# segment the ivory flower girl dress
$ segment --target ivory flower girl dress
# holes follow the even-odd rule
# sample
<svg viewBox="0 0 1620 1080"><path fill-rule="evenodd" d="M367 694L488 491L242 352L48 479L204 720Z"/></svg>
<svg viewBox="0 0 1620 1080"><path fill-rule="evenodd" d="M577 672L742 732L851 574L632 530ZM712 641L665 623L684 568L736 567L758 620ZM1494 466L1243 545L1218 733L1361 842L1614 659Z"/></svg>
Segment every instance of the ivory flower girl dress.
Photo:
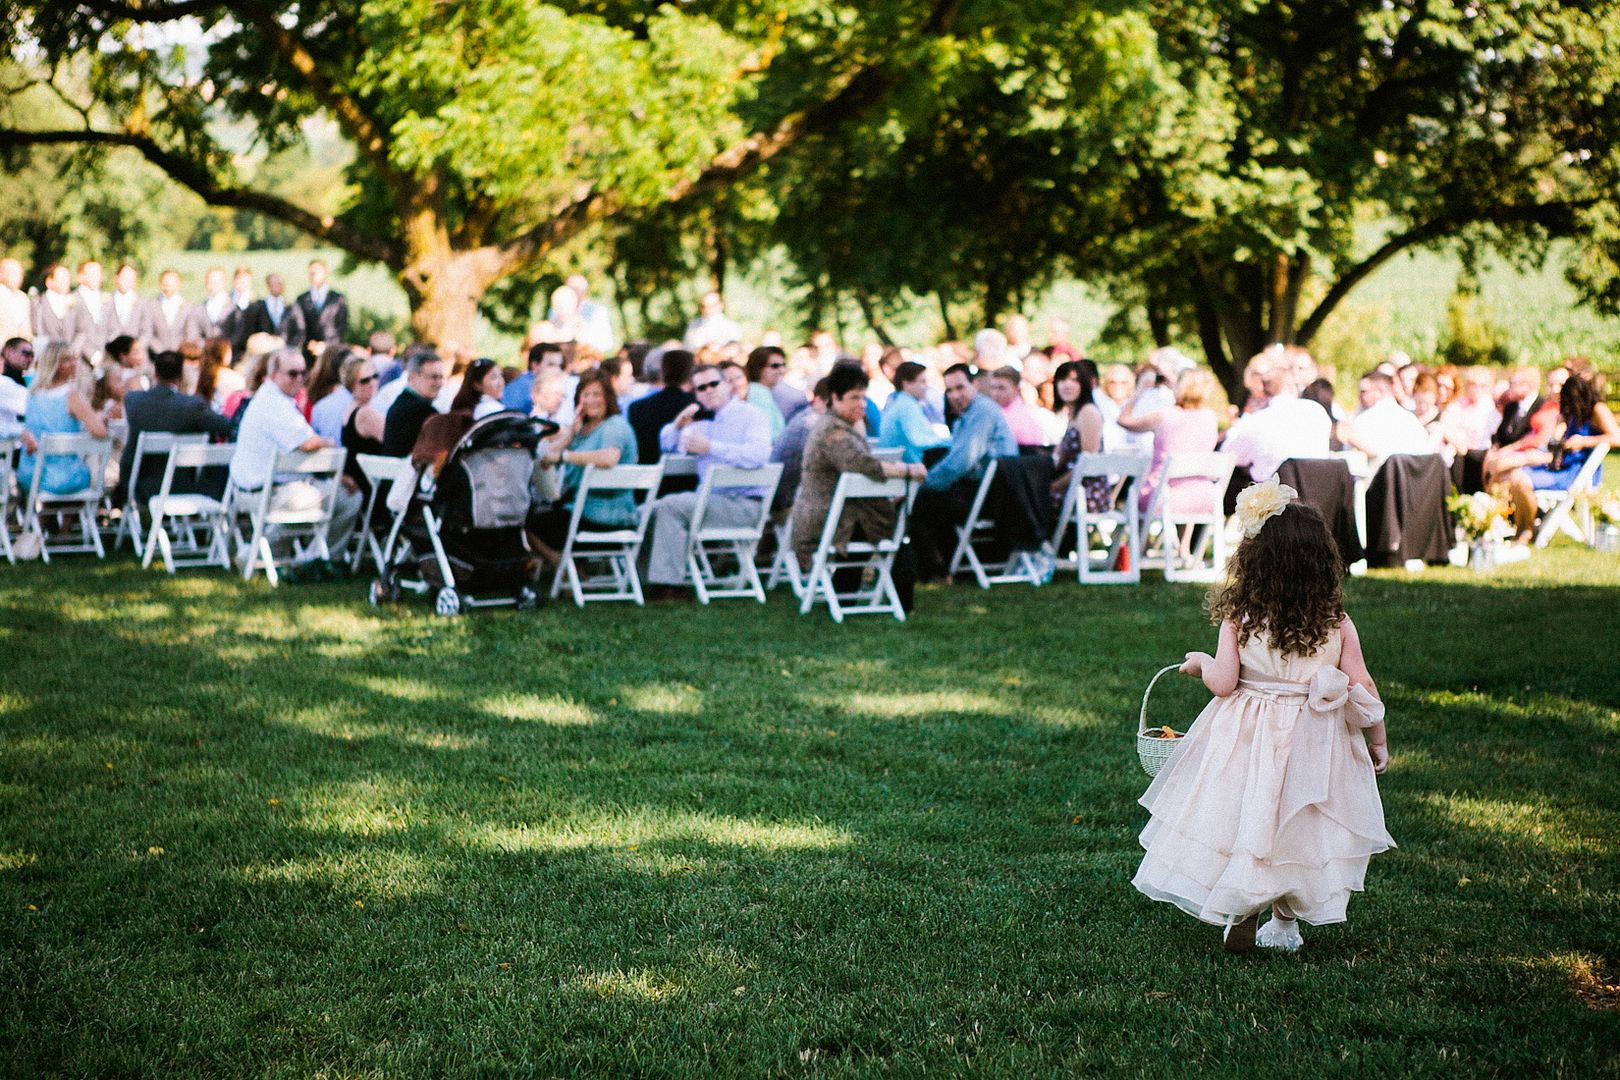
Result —
<svg viewBox="0 0 1620 1080"><path fill-rule="evenodd" d="M1140 839L1146 853L1132 884L1150 898L1167 901L1208 923L1231 926L1277 901L1311 924L1343 922L1350 893L1362 890L1370 856L1396 846L1386 829L1373 766L1361 729L1383 720L1384 705L1362 686L1352 687L1339 667L1342 633L1337 627L1317 653L1307 657L1283 656L1259 633L1240 646L1240 683L1230 696L1214 699L1203 711L1139 801L1152 813Z"/></svg>

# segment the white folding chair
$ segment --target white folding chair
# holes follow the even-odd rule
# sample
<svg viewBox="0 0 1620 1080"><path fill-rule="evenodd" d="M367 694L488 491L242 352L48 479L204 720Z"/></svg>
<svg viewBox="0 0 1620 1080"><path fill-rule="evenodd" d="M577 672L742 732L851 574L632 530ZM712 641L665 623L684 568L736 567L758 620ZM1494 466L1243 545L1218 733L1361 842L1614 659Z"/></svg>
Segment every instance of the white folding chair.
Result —
<svg viewBox="0 0 1620 1080"><path fill-rule="evenodd" d="M239 535L237 556L241 563L244 582L262 567L272 586L279 584L278 566L271 541L292 543L292 562L315 558L331 560L327 537L346 453L340 448L325 448L307 452L294 452L272 455L269 472L271 480L257 491L247 492L233 487L227 492L228 512L239 525L242 518L247 518L247 530ZM278 504L278 496L294 482L312 485L317 497L306 504Z"/></svg>
<svg viewBox="0 0 1620 1080"><path fill-rule="evenodd" d="M559 564L551 586L550 597L557 598L566 579L577 607L591 601L631 600L639 606L644 602L637 564L648 527L656 492L665 472L662 460L656 465L622 465L609 468L585 467L574 497L574 506ZM635 526L611 530L582 530L580 526L588 494L604 491L642 493ZM595 574L582 573L583 563L605 564L605 570Z"/></svg>
<svg viewBox="0 0 1620 1080"><path fill-rule="evenodd" d="M206 495L173 491L176 477L186 472L199 479L205 469L229 466L235 450L232 444L210 445L204 441L192 440L174 445L169 450L160 489L148 505L151 521L144 545L139 544L143 568L149 567L156 553L161 553L165 569L172 575L178 568L217 566L227 571L231 569L230 547L231 529L225 501Z"/></svg>
<svg viewBox="0 0 1620 1080"><path fill-rule="evenodd" d="M1170 455L1167 459L1143 524L1142 565L1161 567L1166 581L1208 582L1218 580L1223 573L1228 555L1225 516L1222 509L1222 500L1236 463L1232 455L1219 452ZM1211 510L1200 513L1177 512L1172 509L1170 495L1171 481L1186 480L1207 484L1212 492ZM1183 539L1200 530L1201 534L1184 559L1181 553Z"/></svg>
<svg viewBox="0 0 1620 1080"><path fill-rule="evenodd" d="M167 457L174 446L184 443L208 442L208 435L201 433L180 434L142 430L137 436L128 476L119 478L124 491L124 504L113 543L114 551L120 548L126 536L130 539L136 555L143 558L143 565L149 563L144 558L144 529L140 501L137 495L137 487L140 476L149 467L160 468L166 466ZM148 458L159 458L163 460L148 462Z"/></svg>
<svg viewBox="0 0 1620 1080"><path fill-rule="evenodd" d="M700 485L688 538L687 571L700 603L707 605L712 599L751 597L763 604L766 599L764 587L755 563L755 555L769 519L771 503L783 469L782 463L770 463L759 468L749 469L727 466L712 466ZM756 521L738 526L712 525L706 520L711 498L716 492L752 490L762 493ZM716 557L736 561L735 572L722 575L715 570Z"/></svg>
<svg viewBox="0 0 1620 1080"><path fill-rule="evenodd" d="M986 564L975 547L976 538L980 543L995 539L996 521L984 516L983 508L998 471L998 462L992 459L986 467L964 524L956 526L958 542L949 564L948 576L954 578L965 561L981 589L988 589L992 584L1012 583L1043 584L1041 561L1035 552L1025 550L1009 552L1003 561Z"/></svg>
<svg viewBox="0 0 1620 1080"><path fill-rule="evenodd" d="M99 559L106 556L96 518L105 490L105 474L112 447L110 440L86 435L52 434L39 437L31 482L24 510L23 532L35 534L39 540L42 561L49 562L51 554L78 553L94 553ZM47 459L74 456L88 469L89 476L86 485L72 492L50 493L42 489ZM52 541L46 534L42 519L43 514L71 515L77 519L79 536L77 541Z"/></svg>
<svg viewBox="0 0 1620 1080"><path fill-rule="evenodd" d="M800 614L808 614L816 603L825 602L835 623L842 623L846 615L889 614L902 623L906 617L892 578L893 563L905 538L910 511L917 492L917 485L900 477L877 482L854 472L840 475L812 563L800 592ZM835 549L835 540L846 503L860 499L882 499L897 502L894 527L888 537L862 541L852 540L841 553ZM834 582L835 573L842 570L859 570L864 582L853 591L839 594ZM870 572L870 583L864 580Z"/></svg>
<svg viewBox="0 0 1620 1080"><path fill-rule="evenodd" d="M801 597L804 589L804 579L799 566L797 557L792 548L791 511L788 516L774 525L776 547L766 584L767 590L774 590L782 581L786 581L795 597Z"/></svg>
<svg viewBox="0 0 1620 1080"><path fill-rule="evenodd" d="M1152 464L1147 455L1114 454L1082 454L1077 457L1051 542L1054 556L1061 556L1066 532L1072 522L1076 534L1075 549L1078 580L1084 584L1136 583L1140 581L1140 549L1141 523L1136 490ZM1111 490L1109 509L1099 512L1090 511L1083 493L1082 481L1090 477L1110 478ZM1092 556L1093 534L1105 544L1100 562ZM1123 570L1116 570L1122 551L1128 552L1129 566Z"/></svg>
<svg viewBox="0 0 1620 1080"><path fill-rule="evenodd" d="M356 536L355 548L350 558L350 569L357 572L368 550L379 574L386 574L391 561L394 547L410 505L408 501L402 502L380 534L372 521L377 505L389 506L388 493L396 483L416 484L418 473L410 458L367 454L358 454L355 461L371 487Z"/></svg>
<svg viewBox="0 0 1620 1080"><path fill-rule="evenodd" d="M1545 548L1556 533L1561 531L1587 546L1596 546L1596 523L1592 509L1585 498L1595 487L1597 474L1609 449L1606 444L1593 447L1567 491L1537 491L1535 495L1541 520L1534 542L1536 548Z"/></svg>
<svg viewBox="0 0 1620 1080"><path fill-rule="evenodd" d="M17 439L0 439L0 552L10 564L15 564L16 560L11 540L12 499L15 482L13 462L17 447Z"/></svg>

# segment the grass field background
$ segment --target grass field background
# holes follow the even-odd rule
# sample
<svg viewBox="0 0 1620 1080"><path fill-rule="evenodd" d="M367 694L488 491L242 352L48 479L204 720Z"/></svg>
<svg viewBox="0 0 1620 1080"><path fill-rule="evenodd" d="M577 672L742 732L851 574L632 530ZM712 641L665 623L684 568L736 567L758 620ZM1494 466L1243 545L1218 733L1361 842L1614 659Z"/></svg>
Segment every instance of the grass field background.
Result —
<svg viewBox="0 0 1620 1080"><path fill-rule="evenodd" d="M1449 569L1350 580L1347 599L1388 707L1393 766L1380 785L1398 850L1377 857L1347 925L1310 929L1301 955L1226 957L1216 931L1130 889L1143 813L1132 737L1140 692L1155 668L1214 642L1194 586L925 588L909 624L800 618L787 602L486 612L448 622L412 606L372 611L357 584L270 588L200 571L172 579L120 559L0 569L0 1075L393 1076L492 1074L596 1076L1135 1075L1620 1075L1620 680L1614 633L1620 561L1565 546L1485 576ZM1188 679L1153 699L1154 721L1184 723L1205 700Z"/></svg>
<svg viewBox="0 0 1620 1080"><path fill-rule="evenodd" d="M1324 327L1317 350L1328 362L1358 368L1398 348L1421 360L1431 356L1444 337L1447 305L1455 291L1461 264L1449 253L1419 251L1397 256L1356 289ZM1488 261L1480 276L1481 315L1498 330L1513 359L1548 367L1575 353L1587 354L1612 373L1620 362L1620 321L1579 306L1563 274L1569 247L1557 244L1544 267L1524 271L1498 260ZM319 254L337 268L344 258L340 251L326 250L231 253L183 252L162 256L155 265L179 267L187 277L189 291L200 292L203 274L209 266L249 265L260 279L271 271L283 273L293 296L307 287L306 263ZM1075 281L1056 285L1029 311L1039 340L1044 342L1047 319L1057 314L1071 320L1077 341L1092 343L1116 307L1106 296ZM752 335L768 327L783 329L793 341L798 318L781 283L767 278L736 277L727 289L730 311ZM372 263L340 276L337 283L356 304L403 323L409 314L405 296L388 270ZM932 344L944 334L934 307L921 304L888 324L896 339L908 345ZM520 335L504 334L485 324L478 339L480 353L506 359L516 354ZM871 335L856 312L847 312L843 345L856 350ZM1104 344L1093 353L1103 360L1137 360L1128 349ZM609 303L617 329L622 330L621 314ZM1196 355L1196 341L1182 344Z"/></svg>

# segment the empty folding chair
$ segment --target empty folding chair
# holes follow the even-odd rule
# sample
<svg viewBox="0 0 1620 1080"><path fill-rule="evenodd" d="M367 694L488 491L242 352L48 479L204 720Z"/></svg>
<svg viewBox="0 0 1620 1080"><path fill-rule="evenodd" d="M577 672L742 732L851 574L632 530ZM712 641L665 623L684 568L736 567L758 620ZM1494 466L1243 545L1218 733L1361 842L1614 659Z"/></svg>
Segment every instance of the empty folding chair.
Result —
<svg viewBox="0 0 1620 1080"><path fill-rule="evenodd" d="M1160 565L1167 581L1210 582L1223 575L1228 553L1222 498L1235 466L1235 458L1223 452L1173 454L1165 460L1162 473L1143 523L1142 565ZM1177 511L1173 506L1172 492L1175 481L1196 485L1209 491L1208 509L1201 511ZM1190 540L1183 556L1183 539Z"/></svg>
<svg viewBox="0 0 1620 1080"><path fill-rule="evenodd" d="M649 524L655 494L664 476L663 462L653 465L621 465L610 468L585 467L574 496L573 512L550 595L557 598L566 579L576 605L583 607L587 601L629 600L642 606L643 598L637 563ZM588 494L605 491L634 493L640 498L636 525L614 530L582 530L580 525ZM593 564L599 568L597 573L585 573Z"/></svg>
<svg viewBox="0 0 1620 1080"><path fill-rule="evenodd" d="M12 497L15 484L12 464L17 446L16 439L0 439L0 552L10 564L15 564L16 559L12 544L11 534L12 512Z"/></svg>
<svg viewBox="0 0 1620 1080"><path fill-rule="evenodd" d="M1140 548L1141 524L1136 489L1151 466L1151 459L1144 455L1112 454L1080 454L1076 460L1052 539L1054 553L1061 556L1067 528L1074 526L1077 575L1081 583L1138 583L1140 579ZM1108 509L1098 511L1089 510L1082 482L1091 477L1107 477L1111 486ZM1100 561L1091 552L1094 538L1104 543ZM1125 559L1129 564L1123 569L1118 568Z"/></svg>
<svg viewBox="0 0 1620 1080"><path fill-rule="evenodd" d="M112 445L109 439L85 435L51 434L39 437L27 499L24 506L24 532L33 534L39 539L41 558L48 563L51 554L94 553L99 559L106 556L96 518L105 489L105 473ZM87 475L82 486L70 491L55 493L44 490L47 463L67 458L76 459ZM76 541L48 536L44 528L43 515L76 519L79 534Z"/></svg>
<svg viewBox="0 0 1620 1080"><path fill-rule="evenodd" d="M801 590L800 614L807 614L815 604L825 602L834 621L841 624L846 615L889 614L902 623L906 617L892 578L893 563L905 538L909 515L917 490L916 485L899 477L876 482L858 473L841 474L813 560ZM896 503L895 521L889 536L873 540L851 540L841 552L835 546L840 523L846 503L858 499L884 499ZM859 572L862 581L853 591L839 592L834 575L845 570Z"/></svg>
<svg viewBox="0 0 1620 1080"><path fill-rule="evenodd" d="M796 598L802 596L804 584L797 558L792 548L791 514L773 526L776 540L776 546L766 584L767 590L773 590L785 579Z"/></svg>
<svg viewBox="0 0 1620 1080"><path fill-rule="evenodd" d="M1606 444L1593 447L1567 491L1544 490L1534 493L1541 519L1534 543L1537 548L1545 548L1559 530L1589 547L1596 544L1596 524L1591 507L1584 498L1596 487L1597 477L1609 449Z"/></svg>
<svg viewBox="0 0 1620 1080"><path fill-rule="evenodd" d="M354 550L350 558L351 570L357 571L368 550L379 574L385 574L392 563L393 549L410 506L408 499L390 500L389 494L396 484L415 485L418 474L410 458L367 454L356 454L356 463L369 483L370 489L359 526L356 530ZM385 521L380 523L373 521L378 506L391 508Z"/></svg>
<svg viewBox="0 0 1620 1080"><path fill-rule="evenodd" d="M165 468L169 453L173 447L182 443L208 442L208 435L200 433L177 434L165 432L143 431L138 434L128 475L119 478L124 491L124 505L113 544L115 550L120 548L127 534L138 557L144 556L144 529L141 501L138 495L138 483L142 475L161 474ZM150 561L143 559L143 565Z"/></svg>
<svg viewBox="0 0 1620 1080"><path fill-rule="evenodd" d="M248 580L261 568L272 585L279 584L278 564L273 549L273 543L291 543L293 563L315 558L331 560L327 537L345 456L342 448L326 448L313 451L276 454L270 471L271 481L256 491L246 492L233 488L228 493L228 512L244 530L238 537L243 580Z"/></svg>
<svg viewBox="0 0 1620 1080"><path fill-rule="evenodd" d="M769 519L771 503L783 469L779 462L752 469L716 465L710 468L699 488L688 537L687 570L700 603L707 605L712 599L750 597L763 604L767 597L755 562L755 555ZM739 525L711 524L708 519L711 496L729 491L752 491L759 495L756 520ZM735 562L735 569L724 575L717 570L717 559L722 563Z"/></svg>
<svg viewBox="0 0 1620 1080"><path fill-rule="evenodd" d="M166 571L172 574L179 568L210 566L231 570L230 544L231 530L225 501L205 494L175 491L177 480L190 487L202 484L206 470L228 467L235 451L234 444L211 445L197 439L172 446L169 450L160 489L149 502L150 526L142 550L142 567L149 567L156 553L161 553Z"/></svg>
<svg viewBox="0 0 1620 1080"><path fill-rule="evenodd" d="M964 524L956 526L958 542L949 564L948 575L954 578L965 561L980 587L987 590L993 584L1012 583L1043 584L1042 561L1038 553L1025 550L1009 551L1003 560L986 563L975 545L995 541L997 525L994 520L985 516L984 507L998 472L999 461L992 459L986 467Z"/></svg>

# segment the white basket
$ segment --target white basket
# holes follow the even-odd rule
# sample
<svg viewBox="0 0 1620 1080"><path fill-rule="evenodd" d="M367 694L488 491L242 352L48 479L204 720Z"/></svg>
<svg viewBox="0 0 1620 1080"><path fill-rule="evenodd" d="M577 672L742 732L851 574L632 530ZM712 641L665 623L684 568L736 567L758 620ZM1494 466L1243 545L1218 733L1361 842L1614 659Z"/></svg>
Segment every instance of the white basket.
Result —
<svg viewBox="0 0 1620 1080"><path fill-rule="evenodd" d="M1181 664L1172 664L1159 670L1149 683L1143 697L1139 717L1137 749L1141 766L1148 776L1154 777L1179 745L1183 732L1173 738L1160 735L1150 735L1146 717L1148 701L1153 688L1164 675L1180 669Z"/></svg>

